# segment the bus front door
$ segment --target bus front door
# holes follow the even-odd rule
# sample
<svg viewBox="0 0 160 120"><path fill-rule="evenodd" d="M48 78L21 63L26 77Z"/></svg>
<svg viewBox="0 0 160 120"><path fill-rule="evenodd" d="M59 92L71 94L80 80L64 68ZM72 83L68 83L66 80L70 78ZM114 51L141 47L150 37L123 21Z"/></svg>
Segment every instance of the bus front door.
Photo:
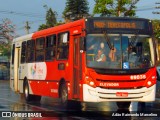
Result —
<svg viewBox="0 0 160 120"><path fill-rule="evenodd" d="M19 79L19 62L20 56L19 58L20 54L20 48L15 48L15 52L14 61L14 90L17 92L19 92L19 83L18 85Z"/></svg>
<svg viewBox="0 0 160 120"><path fill-rule="evenodd" d="M82 72L82 68L81 70L82 64L81 65L82 61L82 57L80 53L80 36L75 36L74 39L73 55L73 64L74 62L73 69L73 96L75 99L81 97L79 96L80 94L80 88L79 84L82 76L81 77Z"/></svg>

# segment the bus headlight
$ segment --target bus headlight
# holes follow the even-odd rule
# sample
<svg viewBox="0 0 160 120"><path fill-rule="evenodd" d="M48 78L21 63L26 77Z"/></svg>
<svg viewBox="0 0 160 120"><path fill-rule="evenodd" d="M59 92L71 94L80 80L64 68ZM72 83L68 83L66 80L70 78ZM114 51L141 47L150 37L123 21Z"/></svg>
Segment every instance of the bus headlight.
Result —
<svg viewBox="0 0 160 120"><path fill-rule="evenodd" d="M155 84L156 84L156 76L151 76L151 79L147 81L146 86L146 87L150 87Z"/></svg>
<svg viewBox="0 0 160 120"><path fill-rule="evenodd" d="M91 77L87 76L85 78L86 85L87 84L90 86L95 88L96 86L94 81Z"/></svg>
<svg viewBox="0 0 160 120"><path fill-rule="evenodd" d="M150 82L149 80L147 83L148 86L151 86L152 84L151 80Z"/></svg>

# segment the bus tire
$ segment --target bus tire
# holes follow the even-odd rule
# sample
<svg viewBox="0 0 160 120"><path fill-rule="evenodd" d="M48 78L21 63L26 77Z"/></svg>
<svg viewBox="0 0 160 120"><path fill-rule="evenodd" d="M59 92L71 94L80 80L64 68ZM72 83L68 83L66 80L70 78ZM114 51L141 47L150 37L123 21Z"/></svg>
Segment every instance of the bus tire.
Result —
<svg viewBox="0 0 160 120"><path fill-rule="evenodd" d="M24 88L23 86L24 90L24 96L26 101L29 102L33 100L33 96L30 94L29 93L29 87L27 79L24 83Z"/></svg>
<svg viewBox="0 0 160 120"><path fill-rule="evenodd" d="M160 76L158 72L157 73L157 80L160 80Z"/></svg>
<svg viewBox="0 0 160 120"><path fill-rule="evenodd" d="M63 107L67 108L68 102L68 92L67 87L65 83L62 83L60 87L60 100Z"/></svg>
<svg viewBox="0 0 160 120"><path fill-rule="evenodd" d="M131 102L117 102L117 105L119 109L129 109Z"/></svg>
<svg viewBox="0 0 160 120"><path fill-rule="evenodd" d="M34 101L39 102L41 101L41 96L37 95L33 95L33 97Z"/></svg>
<svg viewBox="0 0 160 120"><path fill-rule="evenodd" d="M41 96L37 95L33 95L29 94L29 86L27 80L26 80L24 84L24 96L26 101L29 102L33 101L36 102L40 102L41 98Z"/></svg>

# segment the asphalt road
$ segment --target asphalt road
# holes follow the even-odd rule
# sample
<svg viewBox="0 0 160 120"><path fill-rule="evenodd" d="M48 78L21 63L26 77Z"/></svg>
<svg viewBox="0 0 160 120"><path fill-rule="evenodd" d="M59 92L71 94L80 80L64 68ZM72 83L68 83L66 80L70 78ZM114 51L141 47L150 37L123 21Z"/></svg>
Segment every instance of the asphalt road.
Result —
<svg viewBox="0 0 160 120"><path fill-rule="evenodd" d="M59 101L59 99L55 99L47 97L42 97L42 99L40 103L30 102L31 103L26 103L23 96L12 91L9 86L9 81L0 80L0 120L31 120L84 120L106 120L115 119L138 120L143 120L141 119L150 120L159 120L160 118L160 101L159 96L160 98L159 92L157 92L157 98L155 102L147 103L145 105L142 103L132 102L131 107L128 109L118 109L115 102L95 103L88 103L70 102L70 106L68 109L64 109L61 105ZM160 86L159 81L156 85ZM159 89L156 90L159 91Z"/></svg>

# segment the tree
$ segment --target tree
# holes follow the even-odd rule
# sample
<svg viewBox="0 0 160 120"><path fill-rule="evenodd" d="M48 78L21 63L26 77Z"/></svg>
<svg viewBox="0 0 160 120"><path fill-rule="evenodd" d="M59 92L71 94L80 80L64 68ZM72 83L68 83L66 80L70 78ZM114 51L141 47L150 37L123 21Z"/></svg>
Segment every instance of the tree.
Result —
<svg viewBox="0 0 160 120"><path fill-rule="evenodd" d="M46 23L39 26L38 30L42 30L45 29L56 26L57 22L56 15L57 17L57 12L52 10L50 7L49 10L47 6L43 6L47 9L46 16Z"/></svg>
<svg viewBox="0 0 160 120"><path fill-rule="evenodd" d="M160 20L154 20L152 21L153 25L153 29L155 37L157 40L160 40Z"/></svg>
<svg viewBox="0 0 160 120"><path fill-rule="evenodd" d="M51 8L49 8L48 12L47 10L46 19L46 25L49 27L54 27L57 22L56 18L57 14L54 10L53 12Z"/></svg>
<svg viewBox="0 0 160 120"><path fill-rule="evenodd" d="M49 27L45 24L43 24L39 26L38 30L48 29L47 28Z"/></svg>
<svg viewBox="0 0 160 120"><path fill-rule="evenodd" d="M135 16L135 12L136 6L135 7L136 3L140 0L95 0L95 4L93 12L94 16L96 14L100 14L100 16L118 16L116 17L125 16Z"/></svg>
<svg viewBox="0 0 160 120"><path fill-rule="evenodd" d="M16 36L15 31L15 25L13 25L11 21L8 19L3 19L1 24L0 25L0 55L7 56L9 57L10 55L11 47L11 43L14 37Z"/></svg>
<svg viewBox="0 0 160 120"><path fill-rule="evenodd" d="M63 12L63 16L66 21L71 19L76 20L80 19L87 15L89 15L88 11L89 13L88 1L86 0L67 0L66 2L66 6Z"/></svg>
<svg viewBox="0 0 160 120"><path fill-rule="evenodd" d="M1 24L0 25L0 38L1 44L3 42L4 43L8 43L10 39L11 41L15 35L15 24L14 26L10 20L6 18L7 19L3 19Z"/></svg>

